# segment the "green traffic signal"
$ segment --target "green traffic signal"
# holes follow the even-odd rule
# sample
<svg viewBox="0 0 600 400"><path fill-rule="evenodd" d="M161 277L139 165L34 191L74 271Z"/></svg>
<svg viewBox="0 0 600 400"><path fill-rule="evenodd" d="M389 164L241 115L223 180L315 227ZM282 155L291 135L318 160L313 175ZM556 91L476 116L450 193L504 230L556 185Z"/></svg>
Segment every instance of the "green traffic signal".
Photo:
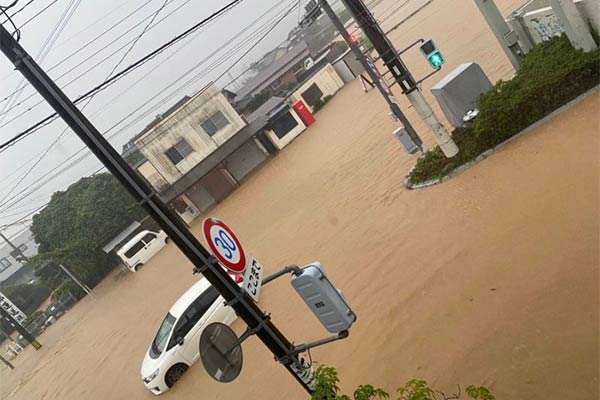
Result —
<svg viewBox="0 0 600 400"><path fill-rule="evenodd" d="M432 67L437 69L441 67L443 63L444 64L445 60L440 51L435 51L428 56L428 60L430 64Z"/></svg>

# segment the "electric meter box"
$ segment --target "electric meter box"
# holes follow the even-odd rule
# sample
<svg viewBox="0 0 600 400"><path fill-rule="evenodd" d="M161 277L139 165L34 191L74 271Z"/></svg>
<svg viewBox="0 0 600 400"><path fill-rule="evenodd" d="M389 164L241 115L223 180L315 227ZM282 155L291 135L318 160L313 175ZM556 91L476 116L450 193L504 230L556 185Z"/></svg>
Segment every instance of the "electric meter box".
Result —
<svg viewBox="0 0 600 400"><path fill-rule="evenodd" d="M486 93L492 88L492 84L480 66L475 63L465 63L458 67L431 88L432 93L438 102L444 114L452 126L457 127L464 127L466 124L463 118L468 111L474 109L479 108L478 101L481 96Z"/></svg>
<svg viewBox="0 0 600 400"><path fill-rule="evenodd" d="M407 153L412 154L416 153L419 149L410 136L409 136L404 127L400 127L393 131L393 135L400 143L403 147Z"/></svg>
<svg viewBox="0 0 600 400"><path fill-rule="evenodd" d="M333 333L338 333L348 330L356 320L356 315L352 310L341 292L332 283L329 279L320 263L315 262L302 268L300 273L292 275L291 284L300 296L323 325L328 332Z"/></svg>

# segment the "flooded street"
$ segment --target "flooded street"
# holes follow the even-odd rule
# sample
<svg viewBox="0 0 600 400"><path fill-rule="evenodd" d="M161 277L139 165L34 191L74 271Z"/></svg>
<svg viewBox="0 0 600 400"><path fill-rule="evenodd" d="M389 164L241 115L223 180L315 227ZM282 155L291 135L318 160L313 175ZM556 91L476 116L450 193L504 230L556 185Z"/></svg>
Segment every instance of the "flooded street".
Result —
<svg viewBox="0 0 600 400"><path fill-rule="evenodd" d="M365 95L357 81L345 86L317 116L317 122L243 183L239 189L208 214L221 218L235 230L247 251L257 257L270 274L286 265L320 261L335 284L342 289L359 318L347 339L312 351L314 362L338 367L343 389L350 394L358 384L374 384L391 392L411 378L425 379L436 389L454 391L457 385L487 385L498 399L598 399L599 261L599 125L600 95L596 94L555 119L507 145L486 160L453 179L426 190L408 191L403 185L404 177L417 158L405 154L391 135L393 129L384 100L374 89ZM14 361L16 370L0 369L0 398L10 400L153 399L140 380L140 364L156 330L172 303L197 280L187 259L170 243L137 274L112 273L96 290L97 300L86 298L38 339L45 347L36 352L29 348ZM430 101L429 87L463 62L479 62L492 81L511 78L513 70L472 1L436 0L390 35L399 48L425 35L434 38L448 60L443 72L423 85ZM307 400L307 396L255 337L244 343L244 367L239 378L231 384L220 384L212 380L198 363L162 399ZM289 339L298 344L328 335L283 277L263 289L260 305ZM417 77L428 73L428 68L417 50L405 58ZM434 141L402 98L403 110L429 145ZM398 12L382 24L386 30L402 20L407 12ZM497 1L504 13L517 7L521 1ZM375 14L398 3L390 0L377 5ZM191 228L201 238L200 217ZM239 320L233 325L238 334L245 328Z"/></svg>

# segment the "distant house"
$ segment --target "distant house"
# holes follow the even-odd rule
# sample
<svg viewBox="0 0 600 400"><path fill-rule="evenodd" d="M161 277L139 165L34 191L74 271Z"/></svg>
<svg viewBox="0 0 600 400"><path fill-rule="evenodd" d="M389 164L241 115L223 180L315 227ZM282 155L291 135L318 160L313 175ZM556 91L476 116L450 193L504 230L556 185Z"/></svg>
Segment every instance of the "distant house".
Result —
<svg viewBox="0 0 600 400"><path fill-rule="evenodd" d="M218 89L214 84L210 84L193 96L178 103L178 107L172 107L169 113L162 114L160 121L155 121L134 141L146 160L135 167L138 171L158 192L162 200L171 205L185 221L189 222L202 212L225 198L240 185L241 181L278 149L270 140L265 129L268 121L266 117L256 119L249 123L236 112L223 92Z"/></svg>
<svg viewBox="0 0 600 400"><path fill-rule="evenodd" d="M19 257L19 253L7 244L3 244L0 248L0 282L4 281L20 270L24 266L25 262ZM16 247L28 257L32 257L36 255L38 246L34 239L31 231L28 229L13 237L9 238Z"/></svg>
<svg viewBox="0 0 600 400"><path fill-rule="evenodd" d="M290 88L301 82L306 74L305 61L310 58L310 53L306 43L301 41L296 44L283 55L264 68L255 76L244 83L243 87L238 90L235 101L241 108L251 100L256 95L266 92L269 97L284 94Z"/></svg>

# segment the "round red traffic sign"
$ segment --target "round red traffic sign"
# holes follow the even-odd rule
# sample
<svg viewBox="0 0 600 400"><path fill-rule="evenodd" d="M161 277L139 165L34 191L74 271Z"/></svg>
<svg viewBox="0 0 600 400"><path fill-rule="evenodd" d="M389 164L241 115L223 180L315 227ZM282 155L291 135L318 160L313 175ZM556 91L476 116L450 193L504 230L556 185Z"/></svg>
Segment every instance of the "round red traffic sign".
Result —
<svg viewBox="0 0 600 400"><path fill-rule="evenodd" d="M236 273L241 273L245 270L247 261L245 253L238 238L230 228L223 222L215 218L208 218L203 221L203 231L204 237L216 258L229 270Z"/></svg>

